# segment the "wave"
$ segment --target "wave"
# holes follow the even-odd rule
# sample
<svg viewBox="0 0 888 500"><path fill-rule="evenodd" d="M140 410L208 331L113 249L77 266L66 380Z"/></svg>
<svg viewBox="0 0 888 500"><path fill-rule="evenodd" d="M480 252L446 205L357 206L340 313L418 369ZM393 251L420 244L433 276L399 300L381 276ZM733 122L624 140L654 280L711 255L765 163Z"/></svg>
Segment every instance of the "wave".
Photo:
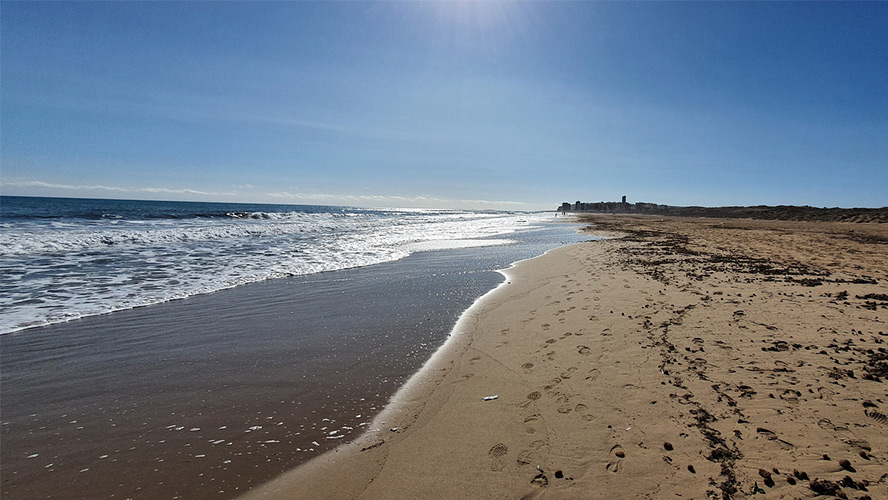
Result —
<svg viewBox="0 0 888 500"><path fill-rule="evenodd" d="M0 235L0 288L8 292L0 300L0 333L202 294L263 280L371 265L400 259L416 251L509 243L503 236L529 227L534 220L526 215L489 214L460 212L434 213L380 213L351 211L318 213L294 212L245 212L243 216L211 219L169 220L38 221L21 224L2 223Z"/></svg>
<svg viewBox="0 0 888 500"><path fill-rule="evenodd" d="M313 234L348 234L394 227L392 235L403 241L405 227L417 228L412 237L417 240L438 239L437 233L446 238L468 238L489 236L496 227L491 221L512 217L500 215L480 214L452 214L428 216L415 215L383 217L366 214L307 213L301 212L280 213L252 212L227 215L225 219L210 221L193 220L189 221L128 220L112 219L100 224L55 223L25 224L14 227L6 226L0 237L0 256L7 256L66 253L99 249L110 247L147 246L180 243ZM464 227L449 227L457 223L469 223ZM421 234L428 231L429 237Z"/></svg>

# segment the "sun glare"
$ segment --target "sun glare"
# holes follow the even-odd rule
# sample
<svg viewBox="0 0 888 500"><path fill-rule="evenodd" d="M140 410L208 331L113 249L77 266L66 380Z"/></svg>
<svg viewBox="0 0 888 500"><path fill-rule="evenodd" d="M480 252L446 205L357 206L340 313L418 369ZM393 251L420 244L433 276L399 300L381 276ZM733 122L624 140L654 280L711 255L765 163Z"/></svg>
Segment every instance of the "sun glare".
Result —
<svg viewBox="0 0 888 500"><path fill-rule="evenodd" d="M490 49L506 42L522 30L524 22L520 10L522 3L510 1L456 0L442 0L434 2L437 27L439 34L447 34L452 38L452 42L459 44L470 44L476 47Z"/></svg>

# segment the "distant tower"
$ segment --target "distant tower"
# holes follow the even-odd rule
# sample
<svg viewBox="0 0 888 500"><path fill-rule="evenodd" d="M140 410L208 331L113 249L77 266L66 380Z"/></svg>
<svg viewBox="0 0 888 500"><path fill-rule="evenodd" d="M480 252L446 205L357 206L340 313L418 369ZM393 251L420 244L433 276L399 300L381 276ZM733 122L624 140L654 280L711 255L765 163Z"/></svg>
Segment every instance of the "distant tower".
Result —
<svg viewBox="0 0 888 500"><path fill-rule="evenodd" d="M627 198L624 194L622 197L622 204L624 204L624 206L627 202Z"/></svg>

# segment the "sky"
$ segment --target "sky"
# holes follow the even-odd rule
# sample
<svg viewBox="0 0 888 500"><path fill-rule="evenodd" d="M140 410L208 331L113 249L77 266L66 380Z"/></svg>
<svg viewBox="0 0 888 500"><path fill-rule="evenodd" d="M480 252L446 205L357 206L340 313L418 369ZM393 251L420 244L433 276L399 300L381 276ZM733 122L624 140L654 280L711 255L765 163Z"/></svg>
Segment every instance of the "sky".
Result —
<svg viewBox="0 0 888 500"><path fill-rule="evenodd" d="M0 194L17 195L341 205L354 206L526 210L553 209L564 201L641 201L680 205L794 205L879 207L888 205L888 2L476 2L462 1L330 2L4 2L0 3Z"/></svg>

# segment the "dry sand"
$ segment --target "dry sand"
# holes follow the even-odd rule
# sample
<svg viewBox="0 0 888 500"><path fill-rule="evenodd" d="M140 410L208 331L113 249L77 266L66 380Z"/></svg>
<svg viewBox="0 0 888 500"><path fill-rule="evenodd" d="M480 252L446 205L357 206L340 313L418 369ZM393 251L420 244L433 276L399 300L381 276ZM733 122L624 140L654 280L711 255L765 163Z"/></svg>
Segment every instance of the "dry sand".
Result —
<svg viewBox="0 0 888 500"><path fill-rule="evenodd" d="M809 498L821 494L851 498L888 498L888 299L888 226L880 224L816 223L617 216L595 216L596 231L622 237L564 247L509 269L507 281L464 314L451 340L375 422L376 430L249 493L248 499L545 498Z"/></svg>

